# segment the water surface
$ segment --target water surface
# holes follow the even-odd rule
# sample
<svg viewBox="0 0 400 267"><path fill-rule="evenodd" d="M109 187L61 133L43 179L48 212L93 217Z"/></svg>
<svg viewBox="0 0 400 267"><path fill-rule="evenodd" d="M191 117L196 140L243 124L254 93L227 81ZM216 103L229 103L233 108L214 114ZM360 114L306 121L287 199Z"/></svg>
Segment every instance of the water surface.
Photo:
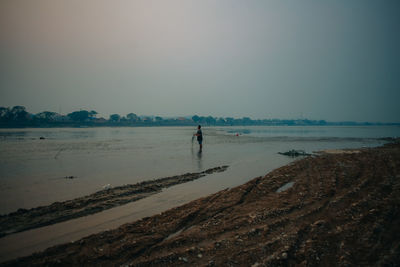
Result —
<svg viewBox="0 0 400 267"><path fill-rule="evenodd" d="M241 184L257 176L263 175L275 168L289 163L291 159L276 153L292 149L302 149L309 153L313 151L325 149L365 147L381 145L385 142L377 138L400 136L400 127L330 127L326 126L306 127L283 126L279 127L254 126L252 127L203 127L204 147L203 152L199 153L196 141L192 142L192 135L197 130L192 127L132 127L110 128L74 128L0 129L0 214L11 212L21 208L29 208L74 198L100 190L107 184L114 186L134 183L145 180L192 172L202 171L209 168L224 165L231 166L226 172L216 175L211 179L201 179L184 186L185 194L204 195ZM76 177L72 179L65 179L66 175Z"/></svg>

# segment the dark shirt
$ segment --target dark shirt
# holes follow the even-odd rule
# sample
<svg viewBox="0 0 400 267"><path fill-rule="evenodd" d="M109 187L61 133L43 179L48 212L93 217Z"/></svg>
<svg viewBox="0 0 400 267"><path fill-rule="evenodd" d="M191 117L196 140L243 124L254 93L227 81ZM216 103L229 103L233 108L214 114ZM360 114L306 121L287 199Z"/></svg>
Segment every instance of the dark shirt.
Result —
<svg viewBox="0 0 400 267"><path fill-rule="evenodd" d="M197 140L202 140L203 138L201 129L200 128L197 132Z"/></svg>

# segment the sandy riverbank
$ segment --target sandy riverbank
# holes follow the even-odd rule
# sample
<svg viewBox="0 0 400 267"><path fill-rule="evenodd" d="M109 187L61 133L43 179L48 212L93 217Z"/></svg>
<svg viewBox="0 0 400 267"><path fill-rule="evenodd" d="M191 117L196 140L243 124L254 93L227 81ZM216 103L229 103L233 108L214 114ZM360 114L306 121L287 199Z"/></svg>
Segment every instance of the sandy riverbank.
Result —
<svg viewBox="0 0 400 267"><path fill-rule="evenodd" d="M43 252L3 264L7 266L20 265L94 265L130 265L134 266L153 265L187 265L214 266L234 265L252 266L275 265L355 265L396 265L400 259L400 143L369 149L360 149L358 153L331 153L308 157L272 171L266 176L256 178L243 185L205 197L154 216L121 226L117 229L92 235L75 242L53 247Z"/></svg>

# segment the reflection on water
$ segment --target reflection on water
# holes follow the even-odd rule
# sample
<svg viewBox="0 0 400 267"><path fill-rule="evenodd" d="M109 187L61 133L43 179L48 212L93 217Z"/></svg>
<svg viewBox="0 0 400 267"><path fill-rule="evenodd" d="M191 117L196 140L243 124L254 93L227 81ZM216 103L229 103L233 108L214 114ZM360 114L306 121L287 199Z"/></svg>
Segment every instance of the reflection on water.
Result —
<svg viewBox="0 0 400 267"><path fill-rule="evenodd" d="M194 148L192 144L191 150L192 162L194 162L198 165L197 166L198 171L204 171L202 161L203 152L198 149L200 148Z"/></svg>
<svg viewBox="0 0 400 267"><path fill-rule="evenodd" d="M11 129L0 129L0 214L13 211L19 208L28 208L82 196L100 190L105 185L115 186L190 172L196 172L222 165L230 165L226 174L220 174L207 183L224 188L233 186L255 177L291 161L277 152L293 149L309 152L332 148L349 148L380 145L384 142L375 138L400 136L400 127L256 127L203 127L204 145L203 152L199 154L199 145L191 140L196 127L91 128ZM206 186L202 187L202 178L196 183L196 190L207 192ZM73 176L78 178L65 180L65 176Z"/></svg>
<svg viewBox="0 0 400 267"><path fill-rule="evenodd" d="M198 169L201 170L203 169L202 162L202 155L203 155L201 150L200 150L196 153L198 165Z"/></svg>
<svg viewBox="0 0 400 267"><path fill-rule="evenodd" d="M241 134L260 137L304 137L311 138L309 137L320 138L372 138L395 137L400 137L400 126L240 126L234 127L221 127L222 130L230 134Z"/></svg>

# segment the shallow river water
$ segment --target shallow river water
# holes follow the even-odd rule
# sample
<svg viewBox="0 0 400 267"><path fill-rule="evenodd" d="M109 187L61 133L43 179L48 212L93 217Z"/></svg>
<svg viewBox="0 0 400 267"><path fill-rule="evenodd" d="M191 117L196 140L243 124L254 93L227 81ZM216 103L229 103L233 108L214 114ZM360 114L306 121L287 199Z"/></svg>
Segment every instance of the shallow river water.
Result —
<svg viewBox="0 0 400 267"><path fill-rule="evenodd" d="M191 172L198 172L213 167L224 165L230 166L226 172L213 176L213 179L201 179L192 183L193 186L185 186L185 194L204 195L241 184L257 176L263 175L275 168L289 163L292 159L276 153L293 149L301 149L310 153L318 150L334 148L349 148L381 145L385 142L377 138L400 136L400 127L329 127L325 126L313 127L303 127L285 126L280 127L254 126L252 127L203 127L204 147L202 154L198 152L198 145L196 141L192 142L192 134L197 130L193 127L133 127L111 128L50 128L28 129L0 129L0 215L22 208L29 208L86 195L102 189L106 185L114 186ZM64 177L75 177L69 180Z"/></svg>

